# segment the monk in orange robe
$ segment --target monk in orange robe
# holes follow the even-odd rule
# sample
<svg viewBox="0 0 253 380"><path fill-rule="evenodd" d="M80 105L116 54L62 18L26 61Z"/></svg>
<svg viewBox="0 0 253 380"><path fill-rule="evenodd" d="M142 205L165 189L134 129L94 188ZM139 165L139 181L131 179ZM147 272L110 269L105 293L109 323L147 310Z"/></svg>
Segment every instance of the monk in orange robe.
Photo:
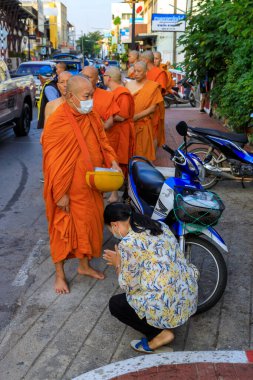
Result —
<svg viewBox="0 0 253 380"><path fill-rule="evenodd" d="M152 161L156 159L155 148L155 144L153 136L153 119L156 108L163 100L159 84L153 81L147 80L147 65L143 62L140 61L135 64L134 69L135 80L129 81L126 85L134 97L135 107L135 111L134 120L136 137L135 146L135 154L138 155L143 156Z"/></svg>
<svg viewBox="0 0 253 380"><path fill-rule="evenodd" d="M175 81L174 81L172 73L168 70L168 64L166 64L162 63L162 57L160 52L156 51L155 53L154 51L154 65L159 68L165 71L168 79L166 93L169 93L174 94L174 92L172 88L173 87L176 85Z"/></svg>
<svg viewBox="0 0 253 380"><path fill-rule="evenodd" d="M51 254L56 270L55 291L60 294L68 293L69 289L64 270L64 260L74 257L79 259L78 273L100 279L104 279L104 274L95 270L88 264L91 258L100 256L101 252L103 235L103 198L100 192L89 187L86 182L85 175L87 170L85 160L73 129L70 114L74 117L86 143L92 165L96 167L104 166L104 158L101 150L101 146L105 152L108 160L116 170L120 170L115 160L115 153L109 144L99 117L91 111L93 89L91 83L82 76L73 76L68 80L66 101L62 104L48 117L45 127L42 142L43 149L44 193L49 230ZM89 101L84 103L80 101Z"/></svg>
<svg viewBox="0 0 253 380"><path fill-rule="evenodd" d="M98 113L100 117L104 124L105 129L111 128L113 124L113 117L118 114L120 110L114 98L113 93L97 87L98 77L98 71L95 67L91 66L87 66L83 68L82 73L85 77L89 78L94 90L93 97L94 111Z"/></svg>
<svg viewBox="0 0 253 380"><path fill-rule="evenodd" d="M162 70L154 65L154 54L150 51L146 51L141 54L140 59L147 64L147 79L154 81L160 85L161 93L164 96L166 92L168 81L167 75L164 70ZM165 108L163 98L156 110L154 114L153 133L154 138L155 142L155 146L162 146L165 142L165 126L164 128L165 120Z"/></svg>
<svg viewBox="0 0 253 380"><path fill-rule="evenodd" d="M128 59L129 67L127 73L127 77L133 79L134 79L134 64L138 61L139 57L139 52L135 50L130 50L128 54Z"/></svg>
<svg viewBox="0 0 253 380"><path fill-rule="evenodd" d="M128 165L129 159L133 156L134 152L135 134L133 118L134 114L134 100L129 90L122 85L121 71L116 67L108 67L104 75L104 84L114 93L114 98L120 108L120 112L114 117L114 122L112 128L106 129L106 133L109 142L116 154L120 166L126 178L128 173ZM113 202L118 201L118 192L113 192L107 202Z"/></svg>

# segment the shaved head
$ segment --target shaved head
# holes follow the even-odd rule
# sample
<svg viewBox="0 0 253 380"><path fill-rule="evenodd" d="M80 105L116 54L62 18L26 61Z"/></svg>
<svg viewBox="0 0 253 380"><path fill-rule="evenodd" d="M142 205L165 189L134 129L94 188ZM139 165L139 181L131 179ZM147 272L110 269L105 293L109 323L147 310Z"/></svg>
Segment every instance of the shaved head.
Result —
<svg viewBox="0 0 253 380"><path fill-rule="evenodd" d="M139 52L135 50L131 50L130 52L129 50L128 56L128 60L130 64L133 63L135 63L139 58Z"/></svg>
<svg viewBox="0 0 253 380"><path fill-rule="evenodd" d="M146 72L147 70L147 65L146 63L142 61L139 61L135 63L134 67L136 67L140 68L144 71Z"/></svg>
<svg viewBox="0 0 253 380"><path fill-rule="evenodd" d="M134 77L137 82L141 82L146 79L147 67L146 63L142 61L138 61L134 66Z"/></svg>
<svg viewBox="0 0 253 380"><path fill-rule="evenodd" d="M152 63L153 65L154 61L154 55L152 51L146 50L148 51L143 52L140 56L140 60L142 60L146 62L147 63Z"/></svg>
<svg viewBox="0 0 253 380"><path fill-rule="evenodd" d="M69 78L67 85L67 94L71 93L76 95L78 93L84 89L82 88L84 88L90 91L92 90L92 85L90 81L88 79L81 75L76 75Z"/></svg>
<svg viewBox="0 0 253 380"><path fill-rule="evenodd" d="M71 73L67 71L64 71L59 74L57 84L58 90L59 90L62 97L65 97L66 95L67 85L68 81L72 76L72 74Z"/></svg>
<svg viewBox="0 0 253 380"><path fill-rule="evenodd" d="M91 66L87 66L83 68L81 73L86 77L89 78L90 81L94 89L95 89L98 81L98 71L95 67Z"/></svg>
<svg viewBox="0 0 253 380"><path fill-rule="evenodd" d="M154 52L154 62L155 66L159 67L162 61L162 57L160 52L156 51L158 52Z"/></svg>
<svg viewBox="0 0 253 380"><path fill-rule="evenodd" d="M60 73L58 77L58 82L63 79L65 80L66 79L68 80L73 74L67 71L64 71Z"/></svg>
<svg viewBox="0 0 253 380"><path fill-rule="evenodd" d="M56 72L58 76L61 72L66 71L67 67L66 63L62 62L58 62L56 65Z"/></svg>
<svg viewBox="0 0 253 380"><path fill-rule="evenodd" d="M115 82L119 84L121 84L122 80L121 79L121 73L119 68L117 67L110 67L106 69L105 75L107 75Z"/></svg>

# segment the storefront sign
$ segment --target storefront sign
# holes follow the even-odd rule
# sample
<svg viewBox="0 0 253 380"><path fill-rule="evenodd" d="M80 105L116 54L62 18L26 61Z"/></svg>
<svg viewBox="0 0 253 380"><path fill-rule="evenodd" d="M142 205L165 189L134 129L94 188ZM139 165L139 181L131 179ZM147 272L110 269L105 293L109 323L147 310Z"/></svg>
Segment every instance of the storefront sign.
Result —
<svg viewBox="0 0 253 380"><path fill-rule="evenodd" d="M185 14L152 14L152 32L164 32L185 31Z"/></svg>

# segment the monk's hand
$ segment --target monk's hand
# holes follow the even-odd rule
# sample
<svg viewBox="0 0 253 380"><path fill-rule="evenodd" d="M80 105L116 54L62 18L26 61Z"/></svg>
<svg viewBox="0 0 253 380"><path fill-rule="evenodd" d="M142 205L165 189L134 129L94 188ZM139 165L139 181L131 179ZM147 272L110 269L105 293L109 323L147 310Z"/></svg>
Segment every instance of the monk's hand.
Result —
<svg viewBox="0 0 253 380"><path fill-rule="evenodd" d="M115 245L115 251L109 250L104 250L103 258L107 261L107 265L114 266L116 268L118 268L119 267L121 262L120 255L117 245Z"/></svg>
<svg viewBox="0 0 253 380"><path fill-rule="evenodd" d="M116 161L112 161L112 169L113 169L122 173L122 169L120 167L117 163Z"/></svg>
<svg viewBox="0 0 253 380"><path fill-rule="evenodd" d="M66 193L57 203L57 205L61 210L66 212L69 213L69 197Z"/></svg>

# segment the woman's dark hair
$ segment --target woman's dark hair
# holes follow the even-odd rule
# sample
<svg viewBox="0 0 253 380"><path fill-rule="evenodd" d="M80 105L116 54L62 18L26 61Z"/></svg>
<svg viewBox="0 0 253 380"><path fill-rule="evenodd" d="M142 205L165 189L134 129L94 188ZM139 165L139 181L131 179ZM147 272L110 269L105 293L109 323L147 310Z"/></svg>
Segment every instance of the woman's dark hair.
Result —
<svg viewBox="0 0 253 380"><path fill-rule="evenodd" d="M120 221L126 221L130 218L130 223L131 227L134 232L140 233L146 230L150 230L151 235L156 236L162 234L162 228L160 223L151 219L150 217L136 212L132 209L130 205L118 202L114 202L106 206L104 213L104 221L106 225L110 225L110 223Z"/></svg>

